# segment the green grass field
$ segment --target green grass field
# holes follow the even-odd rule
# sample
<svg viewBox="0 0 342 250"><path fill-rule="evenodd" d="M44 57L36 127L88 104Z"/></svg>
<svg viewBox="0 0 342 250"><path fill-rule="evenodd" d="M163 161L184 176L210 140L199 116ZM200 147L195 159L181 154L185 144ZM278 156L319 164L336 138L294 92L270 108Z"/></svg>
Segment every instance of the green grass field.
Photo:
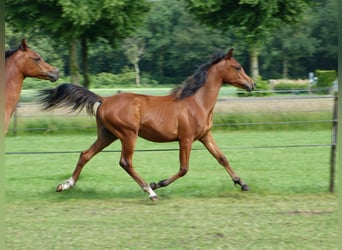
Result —
<svg viewBox="0 0 342 250"><path fill-rule="evenodd" d="M328 193L330 146L291 147L295 145L331 144L330 130L295 131L235 131L231 132L215 131L214 136L236 172L249 184L251 192L242 192L234 185L225 171L199 143L194 143L188 174L166 188L156 190L160 200L154 202L150 201L147 194L142 192L138 186L118 165L120 144L116 142L89 162L84 169L78 183L73 189L60 193L55 192L56 185L70 177L75 165L80 151L86 149L95 140L95 135L39 135L6 137L6 152L41 152L40 154L9 154L5 156L6 170L6 242L8 249L191 249L315 249L337 249L337 195ZM149 149L177 149L177 143L159 144L138 140L134 161L136 170L149 182L162 180L178 171L178 152L174 150L166 151L138 151ZM44 154L43 152L56 152L53 154ZM68 150L71 153L57 153Z"/></svg>

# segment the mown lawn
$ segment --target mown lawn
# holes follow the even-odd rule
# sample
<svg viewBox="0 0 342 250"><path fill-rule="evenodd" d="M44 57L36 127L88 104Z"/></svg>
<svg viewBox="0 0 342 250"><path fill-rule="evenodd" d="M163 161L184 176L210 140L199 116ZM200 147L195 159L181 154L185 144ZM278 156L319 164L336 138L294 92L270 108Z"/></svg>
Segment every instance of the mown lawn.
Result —
<svg viewBox="0 0 342 250"><path fill-rule="evenodd" d="M118 165L120 144L116 142L86 165L79 181L73 189L60 193L55 192L56 185L70 176L78 158L78 152L89 147L96 135L49 135L10 137L6 138L6 152L41 152L37 154L6 154L6 242L8 249L300 249L337 249L337 199L335 194L328 193L329 177L329 146L292 147L296 145L330 144L330 130L316 131L281 131L259 132L243 131L229 132L215 131L214 136L229 160L233 168L250 186L251 192L242 192L234 185L225 171L200 144L195 143L190 162L190 169L187 175L168 187L157 190L159 201L151 202L137 185ZM136 170L149 182L164 179L178 170L177 143L157 144L139 140L134 160ZM147 149L169 149L169 151L143 151ZM56 152L53 154L44 154L43 152Z"/></svg>

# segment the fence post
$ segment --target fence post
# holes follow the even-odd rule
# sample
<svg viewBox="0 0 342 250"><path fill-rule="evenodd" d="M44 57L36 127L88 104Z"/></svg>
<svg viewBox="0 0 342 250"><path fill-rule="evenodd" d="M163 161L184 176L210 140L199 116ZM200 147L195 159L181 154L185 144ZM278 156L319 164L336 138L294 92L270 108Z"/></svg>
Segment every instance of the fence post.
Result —
<svg viewBox="0 0 342 250"><path fill-rule="evenodd" d="M334 98L333 113L333 117L332 136L331 154L330 159L330 181L329 190L330 192L334 192L335 188L335 180L336 156L336 151L337 137L338 117L337 118L338 111L337 113L338 105L338 98L336 94Z"/></svg>

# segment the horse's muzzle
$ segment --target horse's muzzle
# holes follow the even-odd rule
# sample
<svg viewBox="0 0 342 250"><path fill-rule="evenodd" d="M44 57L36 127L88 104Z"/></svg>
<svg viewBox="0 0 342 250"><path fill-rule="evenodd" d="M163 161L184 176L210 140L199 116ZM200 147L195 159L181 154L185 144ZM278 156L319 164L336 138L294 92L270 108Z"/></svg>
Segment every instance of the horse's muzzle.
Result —
<svg viewBox="0 0 342 250"><path fill-rule="evenodd" d="M57 69L54 71L49 71L47 74L48 77L51 82L54 82L58 80L59 78L59 70Z"/></svg>
<svg viewBox="0 0 342 250"><path fill-rule="evenodd" d="M250 83L249 83L245 85L245 89L249 92L253 91L253 89L254 91L256 87L256 83L254 82Z"/></svg>

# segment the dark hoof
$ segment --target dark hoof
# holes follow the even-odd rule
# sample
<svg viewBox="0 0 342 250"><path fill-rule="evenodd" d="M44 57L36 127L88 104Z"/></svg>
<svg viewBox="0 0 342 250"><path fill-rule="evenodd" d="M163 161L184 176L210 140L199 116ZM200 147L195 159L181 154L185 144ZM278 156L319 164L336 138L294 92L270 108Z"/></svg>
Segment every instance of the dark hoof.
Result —
<svg viewBox="0 0 342 250"><path fill-rule="evenodd" d="M150 188L151 186L152 190L154 190L158 188L157 184L155 182L151 182L153 183L150 183Z"/></svg>
<svg viewBox="0 0 342 250"><path fill-rule="evenodd" d="M62 184L59 184L56 189L56 192L60 192L63 191L63 187Z"/></svg>
<svg viewBox="0 0 342 250"><path fill-rule="evenodd" d="M241 187L241 190L244 191L249 191L250 190L247 184L243 184Z"/></svg>

